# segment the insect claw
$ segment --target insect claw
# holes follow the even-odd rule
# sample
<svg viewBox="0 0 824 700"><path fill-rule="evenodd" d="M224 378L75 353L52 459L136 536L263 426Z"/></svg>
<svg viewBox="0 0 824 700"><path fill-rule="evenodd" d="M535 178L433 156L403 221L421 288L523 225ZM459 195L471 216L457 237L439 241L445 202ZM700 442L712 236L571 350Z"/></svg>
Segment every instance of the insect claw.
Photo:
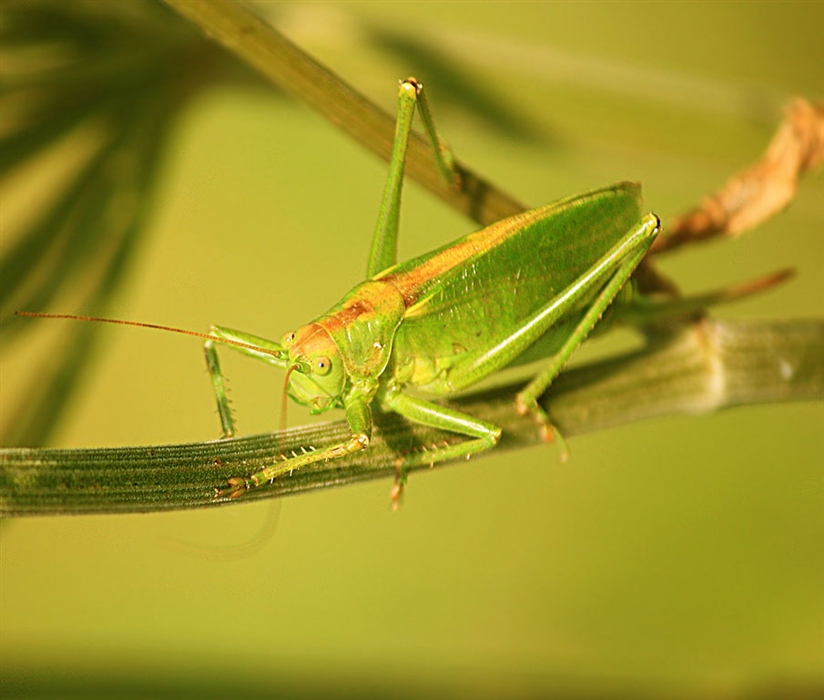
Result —
<svg viewBox="0 0 824 700"><path fill-rule="evenodd" d="M407 479L407 471L403 466L403 460L399 458L395 463L396 471L394 484L390 492L391 508L393 512L398 511L401 505L401 501Z"/></svg>
<svg viewBox="0 0 824 700"><path fill-rule="evenodd" d="M562 434L556 431L556 435L561 448L561 452L559 458L562 463L567 462L570 456L570 450L568 444L564 438L563 438Z"/></svg>
<svg viewBox="0 0 824 700"><path fill-rule="evenodd" d="M540 429L541 439L547 444L552 444L557 441L561 450L559 460L563 463L569 459L570 451L567 443L562 434L549 422L543 422Z"/></svg>
<svg viewBox="0 0 824 700"><path fill-rule="evenodd" d="M402 497L404 488L402 484L395 484L392 488L390 492L391 506L392 512L396 512L400 509L401 503L401 497Z"/></svg>
<svg viewBox="0 0 824 700"><path fill-rule="evenodd" d="M526 401L518 394L515 403L516 412L520 415L524 415L531 414L538 426L539 438L546 444L552 444L557 441L561 449L559 458L561 462L565 462L569 459L570 452L567 444L563 437L553 425L547 412L536 401L530 402Z"/></svg>
<svg viewBox="0 0 824 700"><path fill-rule="evenodd" d="M239 477L228 478L227 483L230 488L224 489L215 488L215 497L219 498L223 498L227 497L232 498L237 498L250 488L249 480Z"/></svg>

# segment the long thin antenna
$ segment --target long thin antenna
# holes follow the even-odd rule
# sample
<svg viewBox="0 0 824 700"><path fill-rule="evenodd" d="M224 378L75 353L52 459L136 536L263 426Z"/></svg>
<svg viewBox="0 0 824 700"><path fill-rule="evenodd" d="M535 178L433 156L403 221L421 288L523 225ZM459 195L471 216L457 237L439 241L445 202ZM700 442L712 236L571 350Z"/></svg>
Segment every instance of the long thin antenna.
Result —
<svg viewBox="0 0 824 700"><path fill-rule="evenodd" d="M70 320L131 326L158 330L181 334L252 350L257 353L268 354L274 357L282 357L276 351L256 345L195 331L162 325L135 321L85 316L80 315L20 311L15 311L15 315L27 317Z"/></svg>

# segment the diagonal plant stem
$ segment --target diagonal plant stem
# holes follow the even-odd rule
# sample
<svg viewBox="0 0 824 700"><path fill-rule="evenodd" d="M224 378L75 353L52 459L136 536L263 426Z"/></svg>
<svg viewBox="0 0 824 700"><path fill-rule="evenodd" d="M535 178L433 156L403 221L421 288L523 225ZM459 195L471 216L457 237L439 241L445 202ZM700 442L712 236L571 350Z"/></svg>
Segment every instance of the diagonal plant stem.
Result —
<svg viewBox="0 0 824 700"><path fill-rule="evenodd" d="M569 371L557 379L542 402L563 434L572 436L657 416L698 414L746 404L818 400L824 398L824 321L731 322L705 320L656 337L655 341L642 350ZM331 444L349 435L347 423L339 421L232 440L170 446L68 450L13 448L0 449L0 516L152 511L222 505L230 499L216 499L213 491L231 477L251 473L284 453ZM377 415L373 445L366 453L302 469L267 486L249 491L240 500L268 498L394 476L396 455L460 437L411 424L393 415ZM451 405L504 428L503 438L495 453L540 442L534 423L513 411L514 393L523 386L519 382L457 399ZM550 467L557 454L547 453Z"/></svg>
<svg viewBox="0 0 824 700"><path fill-rule="evenodd" d="M244 6L231 0L164 0L182 15L201 27L207 34L237 56L286 93L309 106L388 163L394 138L395 119L327 68L295 46L273 27ZM481 225L487 225L528 208L457 161L455 166L459 176L459 184L453 187L445 182L426 139L414 132L409 141L405 172L411 178Z"/></svg>

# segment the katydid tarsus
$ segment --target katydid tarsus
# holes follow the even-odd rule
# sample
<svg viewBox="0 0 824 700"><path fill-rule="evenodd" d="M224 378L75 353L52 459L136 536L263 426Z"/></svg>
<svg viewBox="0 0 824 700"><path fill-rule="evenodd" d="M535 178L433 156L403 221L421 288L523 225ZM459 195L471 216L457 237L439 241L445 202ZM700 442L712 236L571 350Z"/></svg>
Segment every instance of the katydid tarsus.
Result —
<svg viewBox="0 0 824 700"><path fill-rule="evenodd" d="M311 464L328 461L368 449L373 429L372 406L398 414L408 420L462 436L464 440L398 456L398 479L392 495L396 503L408 468L471 455L496 446L501 432L497 426L419 396L446 397L476 383L519 359L525 351L539 343L547 360L516 398L514 410L532 415L547 438L552 435L549 417L537 401L622 291L658 233L660 224L655 214L642 215L639 185L624 183L567 199L510 217L405 263L397 264L398 223L407 143L414 114L417 110L441 172L450 182L456 179L451 153L438 138L421 84L412 77L400 83L395 139L384 193L368 258L366 279L327 312L276 342L252 334L213 325L205 341L205 353L225 438L235 432L216 349L219 343L285 370L287 395L316 414L336 407L343 409L352 435L344 442L277 460L254 474L234 477L215 496L231 498Z"/></svg>

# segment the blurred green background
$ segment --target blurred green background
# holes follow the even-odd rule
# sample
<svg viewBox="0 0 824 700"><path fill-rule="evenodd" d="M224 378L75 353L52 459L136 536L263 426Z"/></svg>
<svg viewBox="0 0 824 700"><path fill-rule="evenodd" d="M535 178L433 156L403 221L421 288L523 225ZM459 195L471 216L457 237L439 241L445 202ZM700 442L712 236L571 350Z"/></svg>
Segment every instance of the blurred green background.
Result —
<svg viewBox="0 0 824 700"><path fill-rule="evenodd" d="M172 694L331 694L415 696L518 697L591 693L745 697L820 689L824 681L824 416L821 404L749 407L707 417L658 420L573 440L571 461L561 464L553 447L491 457L412 477L402 511L390 513L387 481L284 500L277 527L259 548L248 546L272 518L266 503L157 515L31 519L3 523L0 569L0 656L4 694L73 688L78 694L164 687ZM648 203L666 222L762 153L791 95L824 95L824 3L313 2L264 4L264 10L289 37L392 112L398 78L416 74L426 85L440 131L463 161L532 206L622 179L641 180ZM110 315L202 330L216 323L275 338L321 312L361 279L386 167L308 110L260 89L224 84L199 96L173 130L154 204L149 235ZM104 347L52 445L71 447L198 441L218 437L219 427L198 341L135 329L106 329ZM806 178L791 209L740 240L704 246L662 260L662 267L688 291L708 289L792 265L799 276L778 290L716 312L725 317L822 317L824 311L824 208L821 173ZM239 426L245 435L276 427L282 376L265 366L223 353ZM405 190L400 255L413 256L475 228L412 183ZM46 339L2 348L2 423L25 391L33 356L60 351ZM302 408L292 409L290 423L309 420ZM500 469L514 476L502 485Z"/></svg>

